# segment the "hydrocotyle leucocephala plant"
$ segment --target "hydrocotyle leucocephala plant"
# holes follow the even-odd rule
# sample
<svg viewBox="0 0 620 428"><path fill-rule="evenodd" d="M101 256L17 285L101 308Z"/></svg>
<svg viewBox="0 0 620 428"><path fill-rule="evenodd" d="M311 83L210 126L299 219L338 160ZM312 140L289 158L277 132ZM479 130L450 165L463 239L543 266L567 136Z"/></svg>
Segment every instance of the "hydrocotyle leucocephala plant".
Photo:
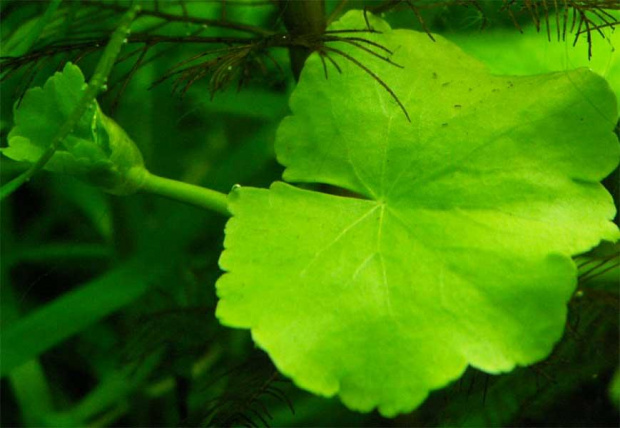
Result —
<svg viewBox="0 0 620 428"><path fill-rule="evenodd" d="M219 302L215 313L223 325L250 330L255 343L268 353L278 370L304 389L323 396L338 395L349 408L365 412L376 408L388 418L415 409L432 392L458 379L469 365L495 375L545 359L564 332L567 303L575 291L577 270L572 258L595 247L602 241L618 241L613 198L599 182L617 167L620 151L614 130L618 119L616 95L604 78L586 69L527 76L497 75L444 37L394 28L368 11L351 11L332 23L324 34L364 33L363 41L322 40L320 50L305 39L290 58L303 57L299 80L290 98L290 114L279 125L274 146L279 163L285 167L282 181L274 182L268 189L237 185L227 194L150 174L136 145L120 126L104 114L94 99L110 71L108 66L87 84L78 66L69 63L39 88L30 89L17 105L4 156L53 171L74 175L112 194L155 193L229 216L220 266L224 273L216 283ZM132 10L112 41L106 64L113 64L135 14ZM318 191L317 185L328 186L329 192ZM5 195L17 186L2 188Z"/></svg>

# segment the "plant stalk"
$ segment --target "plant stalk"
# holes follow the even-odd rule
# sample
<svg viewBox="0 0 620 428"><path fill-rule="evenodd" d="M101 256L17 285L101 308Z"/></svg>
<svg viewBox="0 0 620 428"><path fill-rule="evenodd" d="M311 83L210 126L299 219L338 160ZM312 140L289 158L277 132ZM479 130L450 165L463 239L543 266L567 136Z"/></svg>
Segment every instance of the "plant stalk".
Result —
<svg viewBox="0 0 620 428"><path fill-rule="evenodd" d="M231 214L228 208L228 202L226 194L210 189L195 185L162 177L146 172L146 174L140 177L141 183L140 191L150 193L165 197L173 200L216 212L230 218Z"/></svg>
<svg viewBox="0 0 620 428"><path fill-rule="evenodd" d="M278 0L278 5L283 22L290 35L294 36L309 35L318 36L324 33L326 27L325 4L324 0ZM304 47L290 47L289 52L291 63L291 67L296 80L298 80L305 61L312 52L312 50Z"/></svg>

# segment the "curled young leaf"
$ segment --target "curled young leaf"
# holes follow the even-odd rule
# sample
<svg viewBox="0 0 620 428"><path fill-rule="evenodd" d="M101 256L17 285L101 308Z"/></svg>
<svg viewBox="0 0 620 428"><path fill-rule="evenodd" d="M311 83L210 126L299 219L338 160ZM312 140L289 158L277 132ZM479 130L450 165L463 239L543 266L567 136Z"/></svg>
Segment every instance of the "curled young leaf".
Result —
<svg viewBox="0 0 620 428"><path fill-rule="evenodd" d="M399 69L352 46L341 46L342 51L358 58L397 94L411 117L410 123L393 97L352 62L335 55L343 74L331 73L326 81L320 56L309 57L290 103L292 114L280 125L276 148L287 182L327 183L357 194L363 198L340 197L276 183L268 190L241 187L231 194L229 207L233 215L226 228L225 250L219 262L225 273L216 284L220 300L216 314L224 325L251 329L255 342L269 354L278 368L303 388L326 397L338 394L348 407L366 412L376 407L388 417L416 408L430 392L458 378L468 365L495 374L544 359L563 333L567 303L576 285L576 270L570 256L589 250L601 240L616 240L620 233L611 221L616 211L611 197L598 182L617 166L620 150L613 131L617 116L616 99L605 81L586 69L532 76L493 76L484 66L438 35L433 43L425 33L390 29L382 20L371 18L371 25L381 33L364 36L394 52L391 59L405 68ZM366 27L362 12L350 12L332 30Z"/></svg>
<svg viewBox="0 0 620 428"><path fill-rule="evenodd" d="M142 156L135 144L115 122L103 114L95 100L90 106L44 168L50 171L74 175L113 194L124 195L135 193L139 189L141 175L145 173ZM15 125L8 135L8 147L2 149L2 153L13 160L34 163L42 156L80 101L87 85L83 75L77 66L68 63L61 72L56 73L46 81L43 87L30 88L14 111Z"/></svg>

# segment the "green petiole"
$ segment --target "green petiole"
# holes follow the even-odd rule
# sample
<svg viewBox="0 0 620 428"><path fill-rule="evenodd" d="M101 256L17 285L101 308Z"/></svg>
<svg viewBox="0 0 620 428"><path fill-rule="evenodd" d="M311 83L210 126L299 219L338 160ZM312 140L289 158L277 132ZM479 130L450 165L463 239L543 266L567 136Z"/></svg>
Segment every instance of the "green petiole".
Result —
<svg viewBox="0 0 620 428"><path fill-rule="evenodd" d="M201 208L213 211L228 217L231 215L228 209L227 195L223 193L210 189L195 185L162 177L152 174L145 170L136 173L140 175L136 177L141 183L139 189L143 192L155 194L164 197Z"/></svg>

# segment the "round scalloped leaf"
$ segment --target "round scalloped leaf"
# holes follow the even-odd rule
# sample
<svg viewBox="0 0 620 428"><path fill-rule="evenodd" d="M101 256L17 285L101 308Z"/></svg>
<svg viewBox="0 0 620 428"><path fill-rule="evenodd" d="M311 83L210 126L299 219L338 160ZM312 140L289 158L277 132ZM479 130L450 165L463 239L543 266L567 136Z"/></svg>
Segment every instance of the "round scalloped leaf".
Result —
<svg viewBox="0 0 620 428"><path fill-rule="evenodd" d="M81 118L45 166L46 170L74 175L113 194L123 195L135 193L141 184L140 178L144 171L143 159L139 150L123 129L101 112L97 102L93 101ZM84 77L78 66L67 62L62 72L57 72L47 80L43 87L36 87L28 90L20 103L16 103L14 113L15 125L8 135L8 147L1 149L2 154L16 161L36 163L47 149L80 102L87 87Z"/></svg>
<svg viewBox="0 0 620 428"><path fill-rule="evenodd" d="M341 75L327 62L329 77L326 81L320 56L309 57L290 103L293 114L281 122L276 148L287 181L329 184L344 189L341 194L360 197L335 196L275 182L270 189L237 188L229 198L233 216L226 228L225 250L219 262L225 273L217 283L219 302L216 314L224 325L250 329L256 343L269 354L278 368L303 388L326 397L338 394L348 407L366 412L376 407L387 417L416 408L430 392L458 378L468 365L494 374L544 359L563 333L567 302L575 288L575 267L570 257L596 245L602 239L617 240L612 198L598 182L618 164L620 152L613 130L617 116L615 97L603 79L586 70L525 77L496 77L441 36L433 43L425 33L392 29L373 17L370 23L382 33L363 36L394 51L391 59L405 68L397 68L344 41L327 45L356 58L385 81L406 107L411 123L390 94L365 72L335 50L327 51L343 70ZM331 29L360 29L366 26L361 12L349 13Z"/></svg>
<svg viewBox="0 0 620 428"><path fill-rule="evenodd" d="M15 125L8 136L8 147L1 149L4 155L16 161L35 163L47 149L58 132L79 102L86 88L86 83L80 68L68 62L61 72L57 72L46 81L43 87L35 87L28 90L21 101L15 105L14 114ZM93 102L80 119L75 128L63 142L64 147L57 151L46 166L47 170L66 173L85 173L93 160L104 161L107 157L104 146L98 144L101 138L97 129L98 106ZM72 153L67 149L74 149L76 153Z"/></svg>

